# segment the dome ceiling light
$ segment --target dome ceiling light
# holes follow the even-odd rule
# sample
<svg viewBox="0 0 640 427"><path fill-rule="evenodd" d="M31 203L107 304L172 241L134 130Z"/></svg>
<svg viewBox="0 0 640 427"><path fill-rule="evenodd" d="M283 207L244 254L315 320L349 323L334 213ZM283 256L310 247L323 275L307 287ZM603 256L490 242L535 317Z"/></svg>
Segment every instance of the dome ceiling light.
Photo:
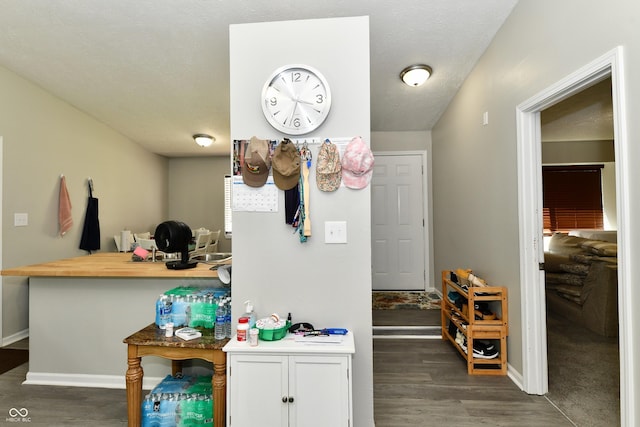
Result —
<svg viewBox="0 0 640 427"><path fill-rule="evenodd" d="M194 137L193 138L198 145L202 147L207 147L211 145L215 140L215 138L209 135L205 134L196 134L192 136Z"/></svg>
<svg viewBox="0 0 640 427"><path fill-rule="evenodd" d="M429 78L433 71L431 67L427 65L423 64L417 64L406 67L400 74L400 77L403 82L409 86L416 87L421 85Z"/></svg>

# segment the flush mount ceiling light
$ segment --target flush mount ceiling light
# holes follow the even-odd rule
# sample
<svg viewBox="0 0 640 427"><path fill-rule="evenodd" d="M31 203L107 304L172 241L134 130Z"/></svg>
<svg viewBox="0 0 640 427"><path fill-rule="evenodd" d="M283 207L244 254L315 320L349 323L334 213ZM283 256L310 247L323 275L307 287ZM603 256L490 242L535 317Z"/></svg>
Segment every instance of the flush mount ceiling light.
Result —
<svg viewBox="0 0 640 427"><path fill-rule="evenodd" d="M205 134L196 134L192 136L194 137L193 138L198 145L202 147L207 147L211 145L215 140L215 138L209 135Z"/></svg>
<svg viewBox="0 0 640 427"><path fill-rule="evenodd" d="M421 85L429 78L432 73L432 69L430 66L422 64L417 64L406 67L400 74L400 77L404 83L410 86L416 87Z"/></svg>

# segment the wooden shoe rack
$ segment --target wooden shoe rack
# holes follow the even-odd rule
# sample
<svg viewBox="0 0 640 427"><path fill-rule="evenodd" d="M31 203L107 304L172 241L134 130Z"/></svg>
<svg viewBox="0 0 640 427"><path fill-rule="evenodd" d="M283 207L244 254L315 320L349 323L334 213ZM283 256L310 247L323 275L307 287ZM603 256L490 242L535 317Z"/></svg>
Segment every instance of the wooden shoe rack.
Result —
<svg viewBox="0 0 640 427"><path fill-rule="evenodd" d="M453 271L444 270L442 274L442 304L441 315L443 339L449 340L466 360L469 375L507 375L507 353L506 338L508 334L508 318L507 291L506 287L484 286L473 286L466 280L459 278L457 283L451 280ZM491 359L473 358L473 348L474 340L485 340L499 347L499 355L495 358ZM483 319L480 312L477 317L474 308L477 303L487 303L491 311L496 315L494 319ZM455 330L452 335L449 331L450 323L466 337L467 352L455 341ZM465 303L460 309L448 299L448 295L450 291L457 292Z"/></svg>

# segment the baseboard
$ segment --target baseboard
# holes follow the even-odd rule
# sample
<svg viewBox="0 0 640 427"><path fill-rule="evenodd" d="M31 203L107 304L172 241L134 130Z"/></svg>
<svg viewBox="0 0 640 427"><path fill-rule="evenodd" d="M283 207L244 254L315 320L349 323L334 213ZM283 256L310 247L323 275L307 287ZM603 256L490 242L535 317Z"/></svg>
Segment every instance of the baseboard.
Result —
<svg viewBox="0 0 640 427"><path fill-rule="evenodd" d="M515 369L508 363L507 364L507 375L512 381L520 390L524 390L522 374Z"/></svg>
<svg viewBox="0 0 640 427"><path fill-rule="evenodd" d="M103 375L71 374L49 373L33 372L29 371L26 376L26 380L21 384L30 385L67 386L76 387L99 388L120 389L126 389L126 381L124 375ZM145 390L152 390L164 378L156 377L145 377L143 379L142 388Z"/></svg>
<svg viewBox="0 0 640 427"><path fill-rule="evenodd" d="M29 330L28 328L26 329L18 332L7 337L3 337L1 341L1 347L3 347L14 343L29 337Z"/></svg>

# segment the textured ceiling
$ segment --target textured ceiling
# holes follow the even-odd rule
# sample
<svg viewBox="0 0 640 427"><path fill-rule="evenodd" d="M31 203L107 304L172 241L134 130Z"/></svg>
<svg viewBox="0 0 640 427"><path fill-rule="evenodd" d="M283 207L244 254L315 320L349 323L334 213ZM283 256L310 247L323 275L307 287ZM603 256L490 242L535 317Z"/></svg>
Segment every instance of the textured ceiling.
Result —
<svg viewBox="0 0 640 427"><path fill-rule="evenodd" d="M518 0L323 0L179 0L0 0L0 64L91 115L153 152L170 157L227 154L229 149L229 24L366 15L370 17L371 87L371 122L373 131L423 131L431 129ZM420 88L411 88L402 84L398 76L403 67L415 63L427 63L435 69L432 78ZM190 136L195 133L208 133L217 137L217 144L205 149L196 146Z"/></svg>

